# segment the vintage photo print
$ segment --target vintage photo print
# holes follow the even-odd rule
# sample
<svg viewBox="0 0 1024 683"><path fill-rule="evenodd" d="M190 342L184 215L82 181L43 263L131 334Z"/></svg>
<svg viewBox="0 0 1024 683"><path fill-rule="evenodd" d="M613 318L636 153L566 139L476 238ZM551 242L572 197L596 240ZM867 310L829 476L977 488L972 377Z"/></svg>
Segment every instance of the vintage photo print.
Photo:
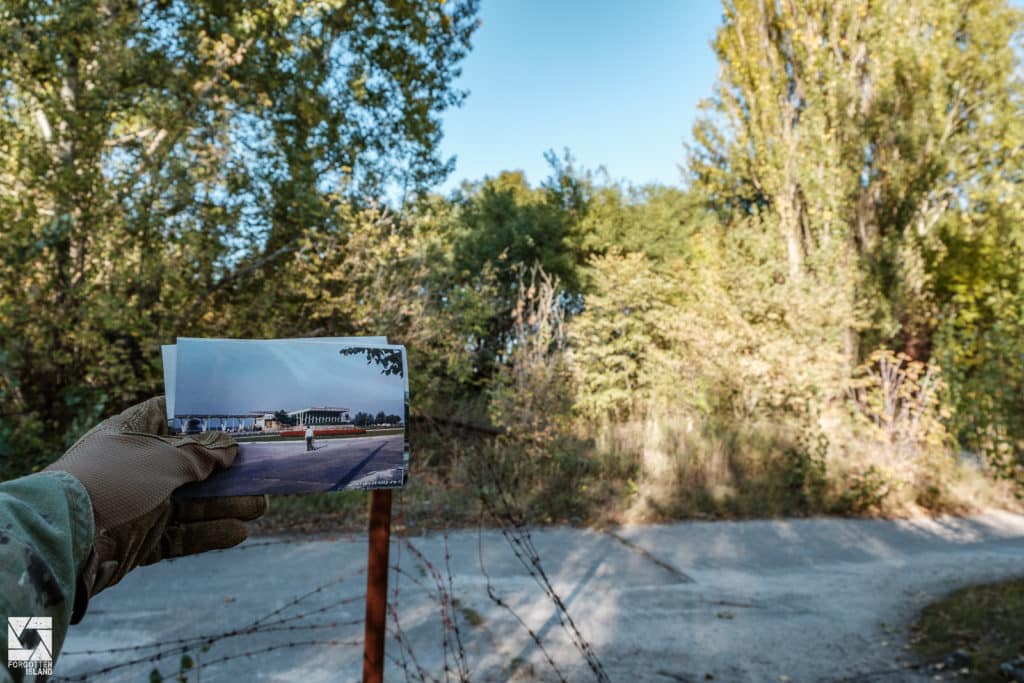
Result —
<svg viewBox="0 0 1024 683"><path fill-rule="evenodd" d="M240 443L240 453L231 468L211 475L206 481L180 488L175 494L193 497L297 493L401 487L408 477L408 373L404 347L318 340L233 340L180 338L174 353L175 374L173 415L167 424L171 433L195 433L223 429Z"/></svg>

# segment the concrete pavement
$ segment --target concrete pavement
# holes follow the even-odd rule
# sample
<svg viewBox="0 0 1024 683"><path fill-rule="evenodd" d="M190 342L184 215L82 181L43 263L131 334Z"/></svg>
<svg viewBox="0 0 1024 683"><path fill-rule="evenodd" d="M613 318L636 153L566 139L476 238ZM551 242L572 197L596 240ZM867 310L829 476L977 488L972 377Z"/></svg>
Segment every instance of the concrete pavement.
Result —
<svg viewBox="0 0 1024 683"><path fill-rule="evenodd" d="M400 434L337 438L318 438L314 440L314 451L308 451L305 440L290 440L241 443L239 454L230 469L216 473L203 482L188 485L178 490L185 495L239 495L257 493L305 493L366 487L371 481L386 480L401 484L404 447L404 436Z"/></svg>
<svg viewBox="0 0 1024 683"><path fill-rule="evenodd" d="M828 519L684 523L614 529L610 532L557 528L534 531L531 537L548 576L613 681L924 681L929 676L900 668L906 660L906 627L925 604L959 586L1024 574L1024 516L997 512L975 517L897 521ZM95 652L240 629L277 609L283 610L261 622L275 629L217 639L199 662L238 657L202 667L201 681L356 681L362 669L359 645L321 644L325 640L359 643L366 546L363 537L332 540L254 539L239 548L142 568L95 598L83 623L71 630L56 672L64 676L88 673L154 653L152 649ZM447 546L458 623L473 681L560 680L518 619L488 597L488 573L493 591L534 631L566 680L595 680L559 622L555 607L516 558L500 531L427 536L408 539L443 576ZM392 547L392 561L402 567L395 604L404 637L422 668L444 681L444 632L432 577L399 540ZM90 676L89 680L140 681L155 667L165 674L176 673L177 652L162 658ZM337 576L347 577L292 605L288 602ZM405 680L404 671L391 661L384 680ZM396 657L402 649L392 635L387 650Z"/></svg>

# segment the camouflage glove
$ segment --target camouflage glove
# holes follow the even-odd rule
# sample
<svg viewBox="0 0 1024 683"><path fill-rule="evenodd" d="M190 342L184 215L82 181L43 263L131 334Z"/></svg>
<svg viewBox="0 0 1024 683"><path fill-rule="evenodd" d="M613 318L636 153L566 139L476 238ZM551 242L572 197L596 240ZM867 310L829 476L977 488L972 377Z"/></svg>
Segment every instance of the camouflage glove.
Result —
<svg viewBox="0 0 1024 683"><path fill-rule="evenodd" d="M164 559L235 546L247 537L244 521L256 519L268 509L265 495L173 501L170 493L183 484L206 479L213 471L228 467L237 455L238 445L226 434L214 432L185 436L168 436L164 398L160 397L136 405L96 426L46 469L65 471L76 477L88 491L94 512L96 533L92 553L80 573L72 624L80 620L90 597L121 580L132 568Z"/></svg>

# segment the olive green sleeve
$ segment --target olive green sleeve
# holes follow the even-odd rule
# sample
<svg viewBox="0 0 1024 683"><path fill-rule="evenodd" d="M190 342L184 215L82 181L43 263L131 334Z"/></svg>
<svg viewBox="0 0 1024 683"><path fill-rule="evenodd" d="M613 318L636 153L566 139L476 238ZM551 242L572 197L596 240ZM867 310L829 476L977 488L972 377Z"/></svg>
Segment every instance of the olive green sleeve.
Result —
<svg viewBox="0 0 1024 683"><path fill-rule="evenodd" d="M33 648L46 642L36 632L15 622L13 632L9 628L8 618L50 617L52 625L52 653L54 662L63 644L74 608L77 576L92 548L94 536L93 510L88 494L76 478L64 472L43 472L0 483L0 625L2 656L7 667L0 669L0 682L7 680L22 681L25 671L8 661L9 637L18 637L22 648Z"/></svg>

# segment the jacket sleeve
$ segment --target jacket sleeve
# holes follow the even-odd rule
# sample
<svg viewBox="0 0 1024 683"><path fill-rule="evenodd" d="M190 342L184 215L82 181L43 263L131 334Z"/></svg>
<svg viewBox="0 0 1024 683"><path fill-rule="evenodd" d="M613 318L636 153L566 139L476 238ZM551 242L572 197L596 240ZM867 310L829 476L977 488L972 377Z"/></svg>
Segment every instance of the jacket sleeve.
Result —
<svg viewBox="0 0 1024 683"><path fill-rule="evenodd" d="M25 668L13 666L9 659L9 639L18 638L14 648L35 648L46 643L45 632L41 637L37 631L23 626L17 618L49 617L52 624L52 658L54 662L63 644L75 605L77 575L90 554L94 538L94 522L91 501L84 487L75 477L64 472L47 471L0 483L0 621L0 645L6 666L0 670L0 681L23 681ZM9 617L16 619L12 629Z"/></svg>

